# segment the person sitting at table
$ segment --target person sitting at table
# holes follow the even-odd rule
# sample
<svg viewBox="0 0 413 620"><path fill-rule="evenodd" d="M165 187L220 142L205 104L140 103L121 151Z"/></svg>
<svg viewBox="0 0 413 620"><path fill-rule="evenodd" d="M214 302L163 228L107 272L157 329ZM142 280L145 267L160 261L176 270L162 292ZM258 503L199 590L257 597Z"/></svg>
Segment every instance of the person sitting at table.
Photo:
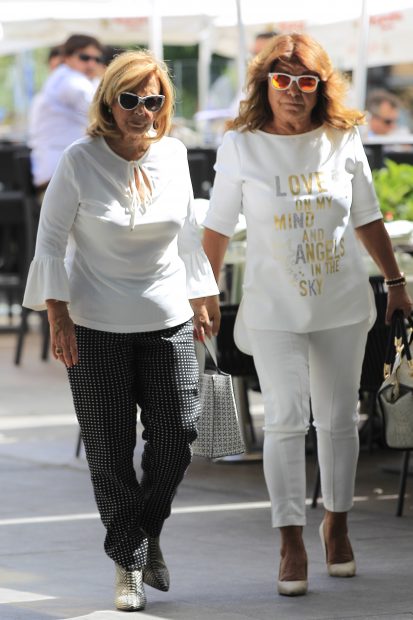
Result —
<svg viewBox="0 0 413 620"><path fill-rule="evenodd" d="M357 239L361 241L380 268L388 285L387 322L397 308L409 315L413 307L383 222L357 125L363 122L363 113L343 105L347 87L319 42L304 34L289 34L276 36L250 64L247 81L247 93L218 150L210 208L204 223L204 248L218 279L227 245L242 210L246 218L247 242L244 293L238 313L236 334L242 334L244 352L252 353L262 392L265 412L263 460L265 478L271 501L273 527L279 528L281 536L281 556L278 578L278 593L289 596L306 594L308 588L307 557L302 531L305 523L305 441L310 419L310 399L317 435L322 490L325 512L319 530L329 576L350 577L356 574L356 564L348 533L347 516L352 504L359 447L357 408L359 383L368 330L372 324L372 295ZM219 303L212 299L206 304L216 332L220 319Z"/></svg>
<svg viewBox="0 0 413 620"><path fill-rule="evenodd" d="M394 94L384 89L375 89L370 91L367 97L366 105L368 112L368 132L367 137L388 136L402 136L409 133L408 128L401 125L401 115L402 105L400 99Z"/></svg>

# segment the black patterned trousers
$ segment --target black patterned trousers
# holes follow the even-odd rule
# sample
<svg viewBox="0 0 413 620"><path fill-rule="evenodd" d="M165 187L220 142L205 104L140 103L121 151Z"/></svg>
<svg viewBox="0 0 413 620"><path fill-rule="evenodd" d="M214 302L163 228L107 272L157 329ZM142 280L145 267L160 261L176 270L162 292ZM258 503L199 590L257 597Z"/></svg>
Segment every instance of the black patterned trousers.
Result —
<svg viewBox="0 0 413 620"><path fill-rule="evenodd" d="M128 334L106 332L75 326L79 353L79 364L67 370L77 417L79 422L97 505L103 523L106 528L105 549L108 556L126 569L137 569L145 565L147 552L146 534L154 538L160 534L164 521L170 514L172 501L178 486L191 460L191 443L196 437L196 423L199 416L198 383L198 367L195 355L192 322L157 331ZM137 403L141 410L142 436L145 441L141 464L143 474L138 482L133 459L136 443Z"/></svg>

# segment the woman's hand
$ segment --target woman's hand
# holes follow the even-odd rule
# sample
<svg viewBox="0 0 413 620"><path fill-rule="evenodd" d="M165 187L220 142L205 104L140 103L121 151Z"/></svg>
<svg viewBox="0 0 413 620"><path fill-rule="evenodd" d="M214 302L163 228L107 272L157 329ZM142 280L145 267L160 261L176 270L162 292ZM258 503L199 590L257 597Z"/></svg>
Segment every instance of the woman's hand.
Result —
<svg viewBox="0 0 413 620"><path fill-rule="evenodd" d="M391 324L391 318L395 310L402 310L405 317L410 316L412 312L413 306L412 300L408 294L405 286L388 286L388 294L386 314L386 324Z"/></svg>
<svg viewBox="0 0 413 620"><path fill-rule="evenodd" d="M206 305L206 298L197 298L195 299L191 299L189 300L194 313L193 321L194 325L194 337L202 342L204 342L206 336L210 338L212 335L212 325L211 325Z"/></svg>
<svg viewBox="0 0 413 620"><path fill-rule="evenodd" d="M53 357L66 365L66 367L71 367L78 363L78 355L74 324L69 315L66 303L61 301L46 300L51 339L51 348Z"/></svg>
<svg viewBox="0 0 413 620"><path fill-rule="evenodd" d="M355 229L357 235L379 268L386 280L398 279L401 275L394 253L391 241L382 219L379 219L362 226ZM385 322L390 325L392 315L395 310L401 309L406 317L410 315L412 311L412 300L408 294L405 286L388 286L388 298Z"/></svg>
<svg viewBox="0 0 413 620"><path fill-rule="evenodd" d="M212 325L212 332L215 337L218 333L220 328L221 319L221 315L219 299L219 295L213 295L215 296L210 296L206 298L205 304L208 312L209 320Z"/></svg>

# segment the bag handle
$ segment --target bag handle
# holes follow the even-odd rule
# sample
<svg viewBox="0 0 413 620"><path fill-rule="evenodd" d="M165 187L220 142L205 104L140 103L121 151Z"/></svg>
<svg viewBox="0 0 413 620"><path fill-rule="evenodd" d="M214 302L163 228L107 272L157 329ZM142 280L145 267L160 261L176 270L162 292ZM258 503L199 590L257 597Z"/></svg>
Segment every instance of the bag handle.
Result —
<svg viewBox="0 0 413 620"><path fill-rule="evenodd" d="M409 344L409 338L407 332L404 314L402 310L397 310L392 314L390 331L386 349L384 368L384 378L387 379L391 373L391 366L393 347L394 346L397 352L404 353L410 367L413 367L412 357ZM411 317L408 317L409 324L412 328L413 324Z"/></svg>
<svg viewBox="0 0 413 620"><path fill-rule="evenodd" d="M410 349L409 343L409 339L407 331L405 319L401 310L396 312L400 312L399 319L399 329L398 340L399 340L398 344L402 353L406 356L409 366L411 366L412 362L412 355ZM403 347L400 346L403 345Z"/></svg>
<svg viewBox="0 0 413 620"><path fill-rule="evenodd" d="M397 310L392 315L391 321L390 330L386 346L386 349L384 361L384 367L383 372L385 380L390 376L391 372L391 364L393 351L393 347L395 342L396 331L396 327L398 320Z"/></svg>
<svg viewBox="0 0 413 620"><path fill-rule="evenodd" d="M206 355L208 353L217 372L221 372L218 367L216 354L214 345L212 340L207 338L203 341L195 339L195 350L200 372L202 374L205 370Z"/></svg>
<svg viewBox="0 0 413 620"><path fill-rule="evenodd" d="M212 342L209 338L205 337L204 341L204 345L210 356L217 370L219 370L218 367L216 352Z"/></svg>

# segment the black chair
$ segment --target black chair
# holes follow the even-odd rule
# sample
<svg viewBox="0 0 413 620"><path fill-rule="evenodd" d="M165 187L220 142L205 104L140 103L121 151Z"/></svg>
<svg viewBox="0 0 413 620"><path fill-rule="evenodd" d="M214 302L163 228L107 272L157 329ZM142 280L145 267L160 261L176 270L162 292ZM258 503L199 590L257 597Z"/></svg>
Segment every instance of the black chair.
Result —
<svg viewBox="0 0 413 620"><path fill-rule="evenodd" d="M16 152L15 146L10 144L8 145L0 145L0 191L9 191L17 189L17 185L15 177L14 157L14 153Z"/></svg>
<svg viewBox="0 0 413 620"><path fill-rule="evenodd" d="M21 191L2 191L0 195L0 292L6 299L9 305L9 315L11 320L11 308L14 303L21 304L28 270L33 251L34 232L30 205ZM15 330L10 322L9 330Z"/></svg>
<svg viewBox="0 0 413 620"><path fill-rule="evenodd" d="M399 485L399 490L397 506L396 511L396 516L402 516L403 512L405 495L407 482L407 477L409 474L409 463L411 450L404 451L401 463Z"/></svg>
<svg viewBox="0 0 413 620"><path fill-rule="evenodd" d="M369 165L371 169L379 169L383 167L383 150L381 144L376 144L372 145L371 144L367 145L364 145L364 149L368 160Z"/></svg>
<svg viewBox="0 0 413 620"><path fill-rule="evenodd" d="M77 440L76 442L75 455L76 458L79 458L81 451L81 450L83 443L81 432L81 431L79 428Z"/></svg>
<svg viewBox="0 0 413 620"><path fill-rule="evenodd" d="M188 161L191 179L195 198L200 198L209 199L215 173L214 174L213 166L215 162L216 152L214 149L191 148L192 149L188 149Z"/></svg>
<svg viewBox="0 0 413 620"><path fill-rule="evenodd" d="M383 368L390 328L385 322L385 318L387 303L387 292L385 288L383 276L370 276L370 282L374 294L377 316L375 323L368 333L360 383L360 395L367 398L367 420L360 430L360 441L366 440L367 446L370 453L375 441L384 447L381 418L377 408L377 393L383 381ZM409 461L409 451L406 451L403 456L400 478L398 501L396 515L402 516ZM314 485L311 506L315 509L320 492L320 469L317 461L316 478Z"/></svg>
<svg viewBox="0 0 413 620"><path fill-rule="evenodd" d="M367 144L363 146L371 169L379 169L385 166L385 159L389 159L397 163L405 163L413 165L413 151L409 150L403 151L392 151L380 144Z"/></svg>
<svg viewBox="0 0 413 620"><path fill-rule="evenodd" d="M41 204L38 199L37 193L33 181L31 166L30 149L22 147L14 152L13 157L15 183L18 190L22 191L31 205L32 213L35 224L35 233L37 230L37 226L40 215Z"/></svg>
<svg viewBox="0 0 413 620"><path fill-rule="evenodd" d="M27 196L35 196L35 187L34 187L31 169L31 164L30 151L28 148L24 149L17 149L13 154L14 176L17 185Z"/></svg>
<svg viewBox="0 0 413 620"><path fill-rule="evenodd" d="M33 182L31 170L30 150L24 147L15 150L13 154L14 170L14 175L15 183L24 194L31 213L33 241L32 248L34 248L35 237L37 230L41 206L37 198L36 191ZM22 307L21 313L20 324L17 333L17 338L14 361L16 365L20 364L25 337L29 329L28 320L31 310ZM47 317L47 313L44 311L39 313L41 324L42 343L41 350L41 359L45 362L48 358L50 337Z"/></svg>
<svg viewBox="0 0 413 620"><path fill-rule="evenodd" d="M387 151L383 154L385 159L389 159L399 164L408 164L413 165L413 151Z"/></svg>
<svg viewBox="0 0 413 620"><path fill-rule="evenodd" d="M21 312L20 323L17 332L17 338L14 361L15 365L20 365L25 337L29 329L28 318L31 311L23 306ZM41 347L41 361L47 361L49 356L50 333L48 320L46 311L42 311L38 313L40 317L42 342Z"/></svg>
<svg viewBox="0 0 413 620"><path fill-rule="evenodd" d="M360 394L362 398L367 397L367 419L366 423L360 430L360 439L362 442L366 439L368 449L371 453L375 441L383 447L381 418L378 414L376 403L376 399L377 393L383 381L383 369L387 343L389 335L390 327L385 324L385 319L387 304L387 292L385 288L383 276L370 276L370 282L374 294L377 316L375 323L368 333L360 383Z"/></svg>
<svg viewBox="0 0 413 620"><path fill-rule="evenodd" d="M20 189L19 181L16 174L16 169L14 157L19 153L29 153L28 147L23 144L2 143L0 146L0 191L11 191Z"/></svg>

